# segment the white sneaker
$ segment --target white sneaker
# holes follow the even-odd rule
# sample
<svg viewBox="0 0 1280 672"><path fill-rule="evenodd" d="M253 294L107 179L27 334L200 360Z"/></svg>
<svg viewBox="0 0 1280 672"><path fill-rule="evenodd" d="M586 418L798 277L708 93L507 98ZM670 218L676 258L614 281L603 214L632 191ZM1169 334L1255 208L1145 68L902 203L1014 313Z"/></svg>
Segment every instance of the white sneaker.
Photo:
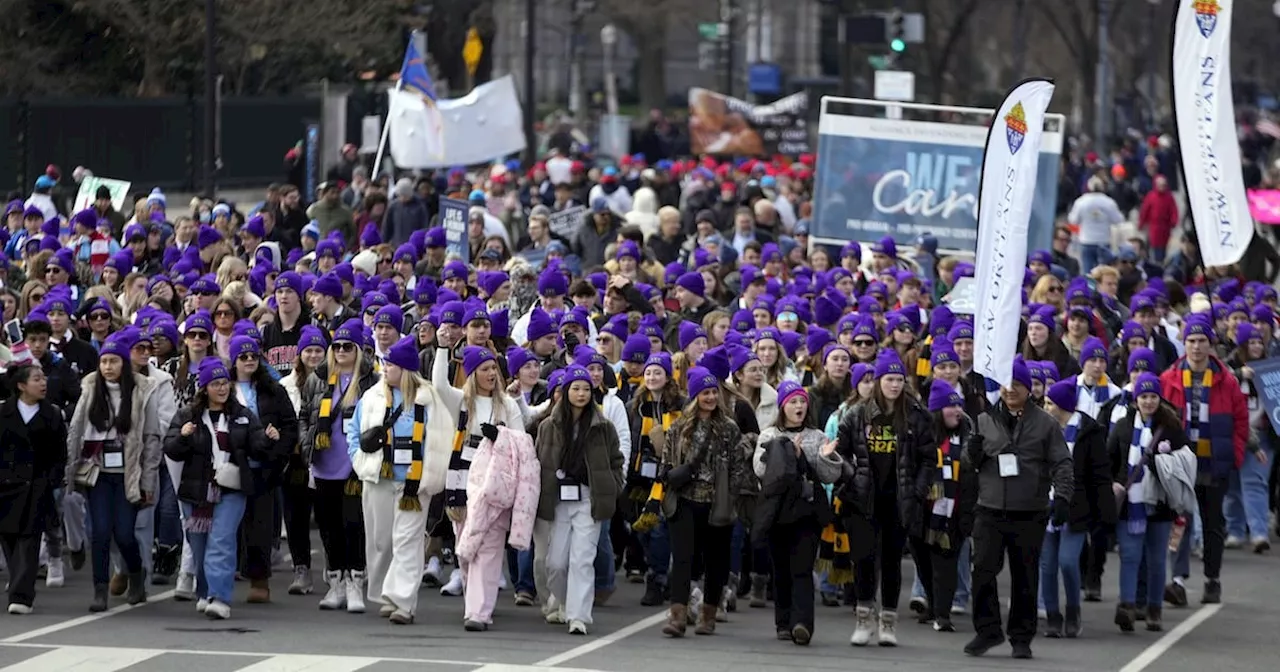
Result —
<svg viewBox="0 0 1280 672"><path fill-rule="evenodd" d="M178 579L175 589L174 599L177 601L190 601L195 599L196 580L194 574L188 573L180 573Z"/></svg>
<svg viewBox="0 0 1280 672"><path fill-rule="evenodd" d="M557 607L546 614L545 619L546 623L551 624L565 624L567 621L565 612L563 608Z"/></svg>
<svg viewBox="0 0 1280 672"><path fill-rule="evenodd" d="M8 606L8 613L12 615L27 615L32 613L33 609L31 606L17 603L10 603Z"/></svg>
<svg viewBox="0 0 1280 672"><path fill-rule="evenodd" d="M229 605L216 599L210 601L204 612L207 617L216 620L224 620L229 619L231 612Z"/></svg>
<svg viewBox="0 0 1280 672"><path fill-rule="evenodd" d="M582 620L574 620L569 625L568 632L572 635L587 635L587 626Z"/></svg>
<svg viewBox="0 0 1280 672"><path fill-rule="evenodd" d="M200 598L196 603L196 609L198 613L205 613L209 605L209 601L205 598Z"/></svg>
<svg viewBox="0 0 1280 672"><path fill-rule="evenodd" d="M958 604L953 604L949 612L953 615L963 615L967 613L967 609L965 606Z"/></svg>
<svg viewBox="0 0 1280 672"><path fill-rule="evenodd" d="M865 646L869 643L875 627L874 622L874 613L872 608L860 606L856 608L855 616L856 620L855 625L855 629L850 640L851 645L856 646Z"/></svg>
<svg viewBox="0 0 1280 672"><path fill-rule="evenodd" d="M559 609L555 595L549 595L541 607L542 616L546 617L555 612Z"/></svg>
<svg viewBox="0 0 1280 672"><path fill-rule="evenodd" d="M878 641L879 645L883 647L896 647L898 642L896 638L896 633L897 613L892 611L882 611L879 618Z"/></svg>
<svg viewBox="0 0 1280 672"><path fill-rule="evenodd" d="M65 584L64 570L64 566L62 558L50 558L47 569L46 586L50 588L56 588L61 587Z"/></svg>
<svg viewBox="0 0 1280 672"><path fill-rule="evenodd" d="M439 557L433 556L428 561L424 570L423 577L423 582L434 587L443 584L442 575L442 567Z"/></svg>
<svg viewBox="0 0 1280 672"><path fill-rule="evenodd" d="M440 595L451 596L459 596L463 594L464 584L462 574L460 569L453 569L450 575L450 579L440 590Z"/></svg>
<svg viewBox="0 0 1280 672"><path fill-rule="evenodd" d="M348 613L364 613L366 609L364 597L365 585L365 572L361 571L353 571L348 574L346 585L346 609Z"/></svg>
<svg viewBox="0 0 1280 672"><path fill-rule="evenodd" d="M1238 549L1243 547L1245 542L1242 538L1230 534L1226 539L1224 543L1224 548L1229 549Z"/></svg>
<svg viewBox="0 0 1280 672"><path fill-rule="evenodd" d="M704 601L704 596L700 586L695 586L691 589L687 615L688 624L692 626L697 624L697 619Z"/></svg>
<svg viewBox="0 0 1280 672"><path fill-rule="evenodd" d="M323 610L340 610L345 608L347 603L347 580L343 572L337 571L326 572L328 587L327 593L322 599L319 604L319 608Z"/></svg>

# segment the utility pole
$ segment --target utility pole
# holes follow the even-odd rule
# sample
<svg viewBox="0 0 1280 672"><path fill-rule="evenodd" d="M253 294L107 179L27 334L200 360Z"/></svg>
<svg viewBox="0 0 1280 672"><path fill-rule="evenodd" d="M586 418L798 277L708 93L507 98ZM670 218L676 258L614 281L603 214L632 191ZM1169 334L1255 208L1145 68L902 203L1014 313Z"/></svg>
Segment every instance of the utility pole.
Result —
<svg viewBox="0 0 1280 672"><path fill-rule="evenodd" d="M1110 126L1110 95L1109 88L1110 70L1108 25L1111 17L1113 0L1098 0L1098 22L1097 26L1098 46L1095 92L1095 134L1094 143L1096 152L1104 153Z"/></svg>
<svg viewBox="0 0 1280 672"><path fill-rule="evenodd" d="M1026 59L1026 41L1027 23L1026 0L1016 0L1014 22L1013 63L1014 68L1012 82L1022 81L1024 69L1024 63Z"/></svg>
<svg viewBox="0 0 1280 672"><path fill-rule="evenodd" d="M585 16L595 8L595 0L573 0L570 36L570 77L569 110L576 122L581 123L585 118L583 70L583 48L585 39L582 30Z"/></svg>
<svg viewBox="0 0 1280 672"><path fill-rule="evenodd" d="M217 144L216 138L217 70L216 39L216 0L205 0L205 21L204 120L204 196L211 199L216 196L216 158Z"/></svg>
<svg viewBox="0 0 1280 672"><path fill-rule="evenodd" d="M735 67L734 60L734 49L732 37L734 32L734 0L720 0L720 4L721 46L724 55L723 59L725 66L724 95L733 96L734 88L734 71Z"/></svg>
<svg viewBox="0 0 1280 672"><path fill-rule="evenodd" d="M534 123L537 112L537 99L536 95L534 62L536 54L536 0L525 0L525 19L526 35L524 59L524 86L526 106L524 117L524 132L526 140L526 164L531 165L536 161L538 145L534 129Z"/></svg>

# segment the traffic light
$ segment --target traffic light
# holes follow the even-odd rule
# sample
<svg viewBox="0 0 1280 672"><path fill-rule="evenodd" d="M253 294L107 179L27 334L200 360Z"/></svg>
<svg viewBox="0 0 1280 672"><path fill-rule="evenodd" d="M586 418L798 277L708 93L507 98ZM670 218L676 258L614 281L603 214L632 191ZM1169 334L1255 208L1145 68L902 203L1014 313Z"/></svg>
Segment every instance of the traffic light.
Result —
<svg viewBox="0 0 1280 672"><path fill-rule="evenodd" d="M889 14L886 25L887 36L890 48L894 53L902 53L906 51L905 30L905 16L903 12L899 10L894 10Z"/></svg>

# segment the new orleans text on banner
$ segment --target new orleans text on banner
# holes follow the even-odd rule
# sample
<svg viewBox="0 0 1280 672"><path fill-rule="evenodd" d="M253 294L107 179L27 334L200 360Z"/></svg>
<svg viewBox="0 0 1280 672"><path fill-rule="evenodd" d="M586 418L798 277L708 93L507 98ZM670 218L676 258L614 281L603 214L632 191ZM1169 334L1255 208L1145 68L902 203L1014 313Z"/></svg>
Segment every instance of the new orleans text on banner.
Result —
<svg viewBox="0 0 1280 672"><path fill-rule="evenodd" d="M975 250L977 235L976 214L983 150L988 130L985 126L885 119L823 113L820 121L812 235L819 238L870 241L889 233L900 243L908 243L926 232L938 237L942 249ZM1031 249L1048 248L1052 235L1062 141L1061 132L1045 130L1040 153L1029 241Z"/></svg>

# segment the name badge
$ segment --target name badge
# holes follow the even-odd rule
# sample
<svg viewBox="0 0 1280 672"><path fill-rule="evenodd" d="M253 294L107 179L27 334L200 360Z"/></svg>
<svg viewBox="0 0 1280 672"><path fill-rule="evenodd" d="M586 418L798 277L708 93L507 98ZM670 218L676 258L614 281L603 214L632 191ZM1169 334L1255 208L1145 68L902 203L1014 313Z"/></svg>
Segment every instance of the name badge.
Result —
<svg viewBox="0 0 1280 672"><path fill-rule="evenodd" d="M654 479L657 477L658 466L657 462L645 461L642 462L640 471L643 478Z"/></svg>
<svg viewBox="0 0 1280 672"><path fill-rule="evenodd" d="M466 462L472 462L474 458L477 448L469 445L464 445L461 451L461 459Z"/></svg>
<svg viewBox="0 0 1280 672"><path fill-rule="evenodd" d="M413 453L412 449L397 448L393 450L393 465L410 465L413 460Z"/></svg>
<svg viewBox="0 0 1280 672"><path fill-rule="evenodd" d="M942 468L942 476L944 480L952 480L953 478L952 465L944 465Z"/></svg>
<svg viewBox="0 0 1280 672"><path fill-rule="evenodd" d="M954 510L955 500L953 499L944 497L935 501L932 508L932 513L936 515L950 518Z"/></svg>
<svg viewBox="0 0 1280 672"><path fill-rule="evenodd" d="M1019 473L1017 458L1016 454L1000 454L998 457L999 475L1004 478L1013 477L1017 477Z"/></svg>
<svg viewBox="0 0 1280 672"><path fill-rule="evenodd" d="M567 484L563 483L559 485L560 491L560 501L565 502L577 502L581 500L580 486L577 484Z"/></svg>
<svg viewBox="0 0 1280 672"><path fill-rule="evenodd" d="M103 467L106 468L116 469L124 467L123 449L122 444L118 441L105 441L103 444Z"/></svg>

